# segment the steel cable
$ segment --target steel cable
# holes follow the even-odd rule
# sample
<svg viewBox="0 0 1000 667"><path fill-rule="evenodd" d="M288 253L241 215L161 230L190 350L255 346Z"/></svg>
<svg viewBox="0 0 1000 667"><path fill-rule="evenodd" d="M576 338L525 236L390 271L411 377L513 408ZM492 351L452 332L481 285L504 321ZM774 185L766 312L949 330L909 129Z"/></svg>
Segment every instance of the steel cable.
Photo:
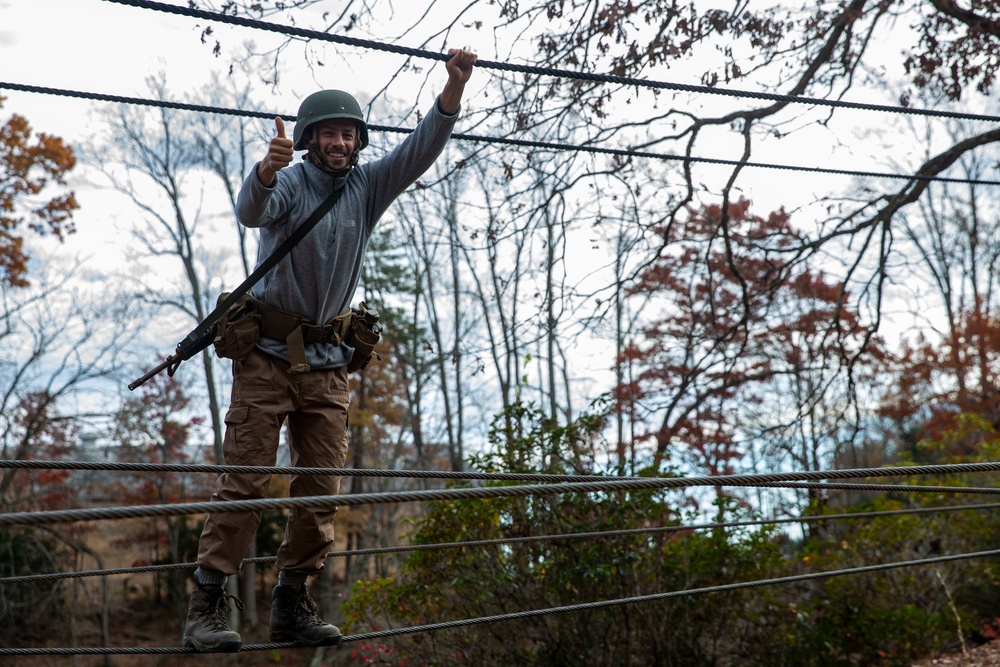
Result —
<svg viewBox="0 0 1000 667"><path fill-rule="evenodd" d="M0 460L0 468L54 470L141 472L155 472L256 474L319 475L332 475L350 477L401 478L456 480L484 480L562 482L582 482L610 478L600 475L491 472L393 469L284 467L280 466L245 466L231 465L119 462L16 460ZM609 479L624 479L618 476Z"/></svg>
<svg viewBox="0 0 1000 667"><path fill-rule="evenodd" d="M796 171L868 178L881 178L982 185L1000 185L1000 181L984 179L965 179L945 176L852 170L822 167L758 162L752 161L690 156L602 147L583 144L568 144L458 133L453 133L452 137L458 140L552 150L582 152L615 156L743 167ZM290 122L297 120L294 115L242 110L220 107L62 89L0 81L0 89L42 94L46 94L122 104L149 106L213 114L241 116L271 120L278 116ZM412 128L406 128L369 124L368 130L399 133L412 133Z"/></svg>
<svg viewBox="0 0 1000 667"><path fill-rule="evenodd" d="M849 520L960 511L1000 509L1000 503L976 504L843 513L825 515L688 524L602 531L462 541L445 543L415 544L390 547L379 547L327 552L326 558L350 557L454 549L464 549L491 546L524 544L536 542L552 542L582 539L595 539L640 534L655 535L661 533L776 525L792 523L818 523L829 521ZM198 563L165 564L96 570L0 577L0 584L28 583L69 579L173 571L196 568ZM242 564L274 564L276 557L254 557L243 559Z"/></svg>
<svg viewBox="0 0 1000 667"><path fill-rule="evenodd" d="M671 487L728 485L749 486L770 482L890 477L934 476L986 472L1000 472L1000 462L988 462L920 465L746 474L663 478L607 476L598 474L560 474L360 468L324 468L273 466L238 466L234 465L85 461L16 460L0 459L0 469L82 470L97 471L160 472L182 472L318 475L417 478L425 479L576 482L639 480L643 481L658 480Z"/></svg>
<svg viewBox="0 0 1000 667"><path fill-rule="evenodd" d="M761 100L884 112L992 122L1000 121L1000 117L990 115L854 102L733 89L659 81L630 77L582 72L569 70L516 64L479 59L476 67L501 71L579 80L595 83L605 83L674 91L748 98ZM292 36L336 43L344 45L439 61L447 61L450 57L443 53L389 44L372 40L335 35L320 31L301 28L147 0L105 0L108 2L257 29Z"/></svg>
<svg viewBox="0 0 1000 667"><path fill-rule="evenodd" d="M502 621L518 620L576 611L607 608L621 605L647 602L712 593L799 582L848 575L867 573L948 562L966 559L1000 556L1000 549L964 554L960 554L893 563L855 567L831 571L809 573L769 579L735 583L639 596L621 599L570 605L546 609L517 612L478 618L423 625L414 627L390 629L342 637L343 642L361 641L422 632L429 632Z"/></svg>
<svg viewBox="0 0 1000 667"><path fill-rule="evenodd" d="M695 486L749 486L775 488L808 488L830 490L890 491L1000 495L1000 488L984 487L891 485L877 484L787 482L759 479L769 475L745 475L701 478L678 478L656 479L633 478L595 482L580 482L561 484L446 489L440 490L407 491L327 496L313 496L185 503L162 505L38 511L0 514L0 526L23 525L33 526L78 521L173 516L204 513L216 513L297 508L329 508L344 506L467 499L491 499L533 496L547 496L567 493L641 491L661 490Z"/></svg>
<svg viewBox="0 0 1000 667"><path fill-rule="evenodd" d="M392 629L342 636L341 644L410 634L425 633L504 621L521 620L577 611L603 609L619 606L759 587L788 584L841 576L861 574L965 560L1000 556L999 549L963 554L958 554L906 561L779 577L769 579L740 582L610 600L569 605L551 608L518 612ZM0 648L0 655L146 654L196 653L192 650L178 647L104 648L85 647L81 648ZM297 644L258 644L241 646L241 652L295 648L302 647Z"/></svg>

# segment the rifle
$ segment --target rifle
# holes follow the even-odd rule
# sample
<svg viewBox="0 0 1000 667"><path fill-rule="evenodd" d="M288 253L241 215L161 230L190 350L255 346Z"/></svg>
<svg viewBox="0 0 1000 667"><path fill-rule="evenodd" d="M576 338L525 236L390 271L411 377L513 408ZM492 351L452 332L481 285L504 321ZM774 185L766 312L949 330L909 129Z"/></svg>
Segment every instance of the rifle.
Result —
<svg viewBox="0 0 1000 667"><path fill-rule="evenodd" d="M326 214L346 188L346 184L334 190L296 231L291 235L236 288L200 323L176 346L175 353L148 372L128 385L129 390L133 390L164 370L172 377L181 363L208 347L214 340L214 326L218 319L248 291L314 227Z"/></svg>
<svg viewBox="0 0 1000 667"><path fill-rule="evenodd" d="M173 376L182 361L186 360L208 347L213 342L213 331L209 330L187 345L192 335L190 335L182 341L177 344L175 354L168 356L166 360L145 374L128 385L128 390L133 390L164 370L166 370L169 377Z"/></svg>

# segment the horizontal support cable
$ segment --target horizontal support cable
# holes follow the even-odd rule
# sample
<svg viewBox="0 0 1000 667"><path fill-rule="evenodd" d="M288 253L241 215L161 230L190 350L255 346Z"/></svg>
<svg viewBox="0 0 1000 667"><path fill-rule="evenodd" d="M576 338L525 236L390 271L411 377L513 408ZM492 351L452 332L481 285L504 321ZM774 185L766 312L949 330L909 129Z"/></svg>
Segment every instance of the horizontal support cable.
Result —
<svg viewBox="0 0 1000 667"><path fill-rule="evenodd" d="M903 114L993 122L1000 121L1000 117L991 115L875 104L733 89L719 88L711 86L684 84L613 75L591 73L545 67L523 65L479 59L475 65L480 68L593 82L695 93L747 98L771 101ZM447 54L421 49L400 46L372 40L349 37L215 12L145 0L105 0L109 2L245 27L282 34L288 36L322 41L444 62L451 58Z"/></svg>
<svg viewBox="0 0 1000 667"><path fill-rule="evenodd" d="M824 167L759 162L753 161L689 156L627 149L617 149L586 145L573 145L549 142L503 138L484 137L454 132L453 138L477 142L496 143L524 147L554 150L584 152L634 158L654 159L664 161L758 168L859 177L899 179L918 181L947 182L983 185L1000 185L1000 181L984 179L967 179L952 177L840 169ZM393 128L382 128L386 131L397 131Z"/></svg>
<svg viewBox="0 0 1000 667"><path fill-rule="evenodd" d="M296 508L331 508L343 506L464 499L492 499L512 497L547 496L569 493L613 492L672 489L696 486L749 486L775 488L812 488L834 490L841 489L875 491L949 493L1000 495L1000 488L895 485L836 483L784 482L775 480L782 474L764 474L660 479L632 478L601 481L558 484L448 489L284 498L271 498L103 508L58 510L0 514L0 525L41 525L77 521L172 516L205 513L217 513Z"/></svg>
<svg viewBox="0 0 1000 667"><path fill-rule="evenodd" d="M820 523L826 521L835 521L947 512L1000 509L1000 503L975 504L845 513L798 517L689 524L615 530L476 540L442 543L405 545L390 547L378 547L328 552L325 557L329 559L336 558L479 547L601 538L712 529L725 529L756 526L766 526L793 523ZM28 583L69 579L175 571L196 568L197 562L166 564L59 573L51 573L4 577L0 577L0 584ZM254 557L243 559L242 564L274 564L277 557Z"/></svg>
<svg viewBox="0 0 1000 667"><path fill-rule="evenodd" d="M459 480L535 481L544 482L579 482L606 479L624 479L620 477L609 477L598 475L565 475L559 474L456 471L392 469L340 468L318 468L275 466L255 466L118 462L11 460L0 460L0 468L55 470L141 472L161 472L235 474L278 474L308 476L317 475L331 475L348 477L399 478Z"/></svg>
<svg viewBox="0 0 1000 667"><path fill-rule="evenodd" d="M539 610L525 611L471 619L384 630L361 634L343 636L342 642L364 641L393 636L443 630L502 621L519 620L569 612L607 608L629 604L643 603L674 598L784 584L842 576L937 564L975 558L986 558L1000 556L1000 549L972 553L952 555L900 562L856 567L830 571L809 573L769 579L735 583L632 597L621 599L571 605Z"/></svg>
<svg viewBox="0 0 1000 667"><path fill-rule="evenodd" d="M870 178L885 178L901 180L943 182L980 185L1000 185L1000 181L984 179L968 179L942 176L839 169L833 168L690 156L594 146L585 144L569 144L486 136L463 133L453 133L452 137L457 140L571 152L582 152L622 157L758 168ZM5 89L32 93L47 94L123 104L150 106L205 113L250 117L271 120L279 116L286 121L295 122L295 115L243 110L194 104L61 89L6 82L0 82L0 89ZM368 130L392 133L412 133L414 129L370 124Z"/></svg>
<svg viewBox="0 0 1000 667"><path fill-rule="evenodd" d="M41 648L0 648L0 655L21 656L57 655L65 656L80 655L163 655L186 654L207 656L216 658L220 664L224 663L224 653L206 653L187 648L178 647L63 647ZM315 650L315 647L292 643L270 643L266 644L243 644L239 650L240 653L306 648Z"/></svg>
<svg viewBox="0 0 1000 667"><path fill-rule="evenodd" d="M295 122L296 115L282 114L222 107L164 100L159 100L137 97L64 89L3 81L0 84L0 89L37 94L42 94L129 105L138 106L147 106L211 114L236 116L272 120L279 116L288 122ZM413 130L399 130L407 133Z"/></svg>
<svg viewBox="0 0 1000 667"><path fill-rule="evenodd" d="M461 620L384 630L359 634L342 636L341 644L409 634L425 633L491 623L525 619L586 610L604 609L631 604L645 603L683 597L786 584L843 576L878 572L979 558L1000 557L1000 549L979 552L949 555L915 560L864 566L821 572L808 573L768 579L740 582L610 600L511 613ZM192 650L178 647L102 648L0 648L0 655L149 654L196 653ZM262 644L241 646L241 652L295 648L298 644Z"/></svg>
<svg viewBox="0 0 1000 667"><path fill-rule="evenodd" d="M988 462L859 468L771 473L660 478L607 476L597 474L577 475L530 473L355 468L327 468L272 466L254 466L88 461L16 460L0 459L0 469L27 469L150 472L200 472L220 474L228 473L359 476L400 478L520 481L582 482L617 480L660 480L671 488L691 486L753 486L763 482L925 476L933 476L988 472L1000 472L1000 462Z"/></svg>

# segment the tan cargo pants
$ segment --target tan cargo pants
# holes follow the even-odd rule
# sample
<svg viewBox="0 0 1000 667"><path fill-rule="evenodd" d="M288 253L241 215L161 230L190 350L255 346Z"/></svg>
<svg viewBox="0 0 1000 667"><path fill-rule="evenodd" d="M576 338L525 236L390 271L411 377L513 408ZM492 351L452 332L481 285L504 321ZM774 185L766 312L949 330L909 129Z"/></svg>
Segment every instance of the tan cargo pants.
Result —
<svg viewBox="0 0 1000 667"><path fill-rule="evenodd" d="M232 401L225 418L224 452L227 465L275 466L281 426L287 417L291 466L342 468L346 462L349 396L348 371L344 368L289 375L287 362L255 350L242 362L233 361ZM333 546L335 509L290 509L283 541L277 555L277 569L310 575L320 573L324 567L325 556ZM219 571L228 575L236 574L260 523L260 511L212 513L204 524L197 562L200 567ZM225 474L218 478L212 500L258 499L267 497L270 474ZM340 485L340 477L317 475L291 476L290 497L336 495Z"/></svg>

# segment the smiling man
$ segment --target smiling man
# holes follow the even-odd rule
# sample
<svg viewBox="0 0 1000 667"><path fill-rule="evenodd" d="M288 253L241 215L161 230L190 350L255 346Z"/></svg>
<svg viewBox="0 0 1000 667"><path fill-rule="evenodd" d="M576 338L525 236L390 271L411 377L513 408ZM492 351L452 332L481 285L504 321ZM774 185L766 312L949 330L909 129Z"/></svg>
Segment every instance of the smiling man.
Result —
<svg viewBox="0 0 1000 667"><path fill-rule="evenodd" d="M364 255L375 225L392 202L433 164L449 139L477 56L465 50L451 50L445 66L449 77L434 106L409 136L384 158L358 165L359 152L368 145L368 128L357 100L341 90L323 90L309 96L300 104L292 140L286 138L282 119L275 119L276 133L265 155L246 178L238 196L236 214L241 224L259 231L258 266L335 191L341 193L330 211L251 291L261 320L259 339L249 352L234 358L231 403L225 419L224 453L227 465L274 466L281 427L287 419L291 464L298 467L343 468L347 458L348 368L355 350L343 340L343 322L358 284ZM323 572L325 557L333 546L335 509L291 509L277 559L278 581L272 593L269 638L275 642L295 642L319 646L339 643L339 629L321 619L306 586L309 577ZM183 646L204 652L237 651L241 645L241 636L227 626L228 597L223 588L228 576L236 574L261 520L258 512L211 513L203 528ZM223 474L216 483L213 501L266 498L270 475ZM307 475L291 477L290 496L335 496L339 491L339 477ZM295 150L305 151L302 161L292 165Z"/></svg>

